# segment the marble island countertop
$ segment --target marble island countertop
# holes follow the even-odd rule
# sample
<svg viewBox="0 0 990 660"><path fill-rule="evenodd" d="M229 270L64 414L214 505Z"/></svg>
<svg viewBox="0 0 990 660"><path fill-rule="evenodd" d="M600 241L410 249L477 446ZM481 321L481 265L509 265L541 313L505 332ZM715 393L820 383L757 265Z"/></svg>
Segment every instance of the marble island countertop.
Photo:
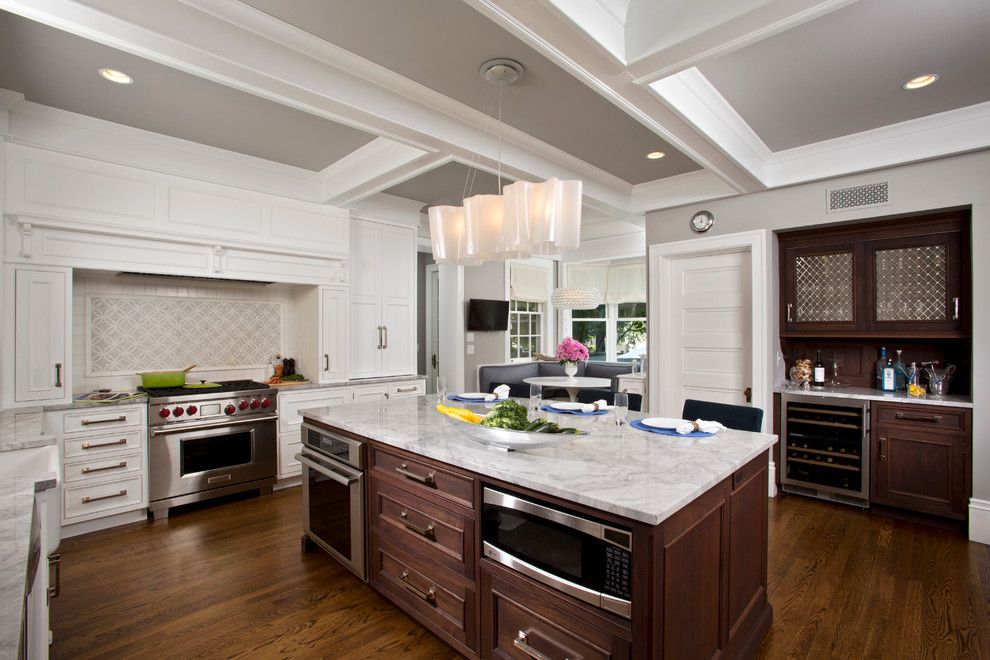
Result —
<svg viewBox="0 0 990 660"><path fill-rule="evenodd" d="M513 484L652 525L659 524L751 460L764 453L776 442L776 436L728 430L709 438L680 438L644 432L627 426L619 430L610 416L544 415L565 426L572 426L590 432L558 447L508 452L483 445L464 434L452 421L436 412L435 396L420 396L388 401L372 401L300 410L304 418L360 435L394 447ZM484 414L485 404L471 404L466 407ZM630 412L630 419L641 415Z"/></svg>
<svg viewBox="0 0 990 660"><path fill-rule="evenodd" d="M43 409L39 407L8 409L0 411L0 453L15 450L52 445L56 443L56 437L52 435L46 435L43 431Z"/></svg>
<svg viewBox="0 0 990 660"><path fill-rule="evenodd" d="M911 397L905 391L891 392L881 391L873 388L846 386L832 386L828 385L824 387L805 389L777 387L775 391L785 394L812 397L828 397L910 404L968 408L973 408L972 397L951 394L940 397Z"/></svg>

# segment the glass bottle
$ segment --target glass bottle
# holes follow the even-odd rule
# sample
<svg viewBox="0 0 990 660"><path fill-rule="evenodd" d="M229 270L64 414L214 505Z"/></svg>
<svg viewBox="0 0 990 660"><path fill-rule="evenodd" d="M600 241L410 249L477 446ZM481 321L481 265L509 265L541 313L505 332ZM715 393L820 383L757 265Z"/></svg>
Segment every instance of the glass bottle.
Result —
<svg viewBox="0 0 990 660"><path fill-rule="evenodd" d="M895 371L892 359L888 357L887 362L882 371L882 376L881 389L884 391L894 392L896 388L896 382Z"/></svg>
<svg viewBox="0 0 990 660"><path fill-rule="evenodd" d="M895 372L895 386L896 390L906 390L906 377L905 366L902 359L902 350L900 349L895 350L896 356L893 365Z"/></svg>
<svg viewBox="0 0 990 660"><path fill-rule="evenodd" d="M876 372L875 376L876 384L876 388L882 390L883 388L883 370L887 362L886 351L886 347L881 347L880 358L876 364Z"/></svg>
<svg viewBox="0 0 990 660"><path fill-rule="evenodd" d="M821 357L821 351L817 350L816 359L813 366L812 375L812 385L816 387L824 387L825 383L825 367Z"/></svg>

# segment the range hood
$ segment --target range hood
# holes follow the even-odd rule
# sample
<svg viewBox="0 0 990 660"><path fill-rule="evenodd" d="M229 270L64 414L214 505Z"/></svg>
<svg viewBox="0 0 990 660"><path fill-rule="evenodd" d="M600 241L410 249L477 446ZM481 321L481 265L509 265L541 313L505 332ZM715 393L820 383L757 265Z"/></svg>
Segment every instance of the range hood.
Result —
<svg viewBox="0 0 990 660"><path fill-rule="evenodd" d="M123 271L115 273L115 277L150 279L178 282L202 282L218 284L242 284L260 286L266 286L274 284L275 282L224 278L214 278L199 276L170 275Z"/></svg>

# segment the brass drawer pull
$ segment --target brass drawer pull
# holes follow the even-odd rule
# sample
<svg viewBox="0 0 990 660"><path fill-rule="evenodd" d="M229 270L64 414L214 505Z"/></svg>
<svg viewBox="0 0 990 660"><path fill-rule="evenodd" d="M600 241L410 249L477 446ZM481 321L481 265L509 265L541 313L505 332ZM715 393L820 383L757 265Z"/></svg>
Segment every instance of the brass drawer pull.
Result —
<svg viewBox="0 0 990 660"><path fill-rule="evenodd" d="M121 439L114 441L103 443L92 444L88 443L84 443L80 446L83 450L94 449L104 447L123 445L127 444L127 438L121 438Z"/></svg>
<svg viewBox="0 0 990 660"><path fill-rule="evenodd" d="M122 422L127 421L127 415L121 415L115 418L99 419L92 419L86 418L82 419L80 423L84 426L99 424Z"/></svg>
<svg viewBox="0 0 990 660"><path fill-rule="evenodd" d="M82 503L89 503L104 500L120 497L127 496L127 490L125 489L116 493L108 495L103 496L93 497L86 496L82 498Z"/></svg>
<svg viewBox="0 0 990 660"><path fill-rule="evenodd" d="M125 468L127 467L127 461L121 461L117 464L108 466L94 468L88 467L84 467L80 470L84 474L86 474L110 470Z"/></svg>
<svg viewBox="0 0 990 660"><path fill-rule="evenodd" d="M395 471L409 479L423 484L430 487L436 488L437 486L435 478L435 473L431 471L425 476L417 474L408 470L408 463L402 463L399 467L395 468Z"/></svg>
<svg viewBox="0 0 990 660"><path fill-rule="evenodd" d="M900 412L895 413L896 420L917 421L933 423L940 423L943 418L939 415L913 415Z"/></svg>
<svg viewBox="0 0 990 660"><path fill-rule="evenodd" d="M402 586L415 595L431 605L435 607L437 605L436 592L435 588L431 587L427 592L425 592L408 582L408 571L403 570L401 577Z"/></svg>
<svg viewBox="0 0 990 660"><path fill-rule="evenodd" d="M513 645L518 649L534 660L552 660L551 657L537 650L528 644L528 635L523 631L518 631L516 639L513 641Z"/></svg>
<svg viewBox="0 0 990 660"><path fill-rule="evenodd" d="M431 523L425 527L421 527L411 522L408 518L408 511L401 511L399 520L406 528L432 541L436 541L435 528L434 523Z"/></svg>

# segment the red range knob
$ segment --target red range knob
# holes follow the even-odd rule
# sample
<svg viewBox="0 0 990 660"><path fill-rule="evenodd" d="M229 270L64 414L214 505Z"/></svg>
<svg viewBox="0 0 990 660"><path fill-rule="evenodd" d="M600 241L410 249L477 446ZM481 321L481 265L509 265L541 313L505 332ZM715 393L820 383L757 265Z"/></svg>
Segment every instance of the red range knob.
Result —
<svg viewBox="0 0 990 660"><path fill-rule="evenodd" d="M236 407L231 404L229 404L225 407L224 411L227 415L231 415L235 413L235 408Z"/></svg>
<svg viewBox="0 0 990 660"><path fill-rule="evenodd" d="M249 405L248 401L244 400L242 400L239 404L240 411L241 410L245 410L247 409Z"/></svg>
<svg viewBox="0 0 990 660"><path fill-rule="evenodd" d="M250 406L252 409L256 409L260 407L260 402L256 399L251 401Z"/></svg>
<svg viewBox="0 0 990 660"><path fill-rule="evenodd" d="M263 408L267 408L271 406L271 400L266 398L261 401L261 407Z"/></svg>
<svg viewBox="0 0 990 660"><path fill-rule="evenodd" d="M162 408L159 412L159 416L162 418L167 418L170 416L171 412L170 410L166 408Z"/></svg>
<svg viewBox="0 0 990 660"><path fill-rule="evenodd" d="M183 415L185 411L182 407L176 407L173 411L174 416L179 417Z"/></svg>
<svg viewBox="0 0 990 660"><path fill-rule="evenodd" d="M186 412L188 415L192 415L196 414L198 410L197 406L193 405L191 405L186 408Z"/></svg>

